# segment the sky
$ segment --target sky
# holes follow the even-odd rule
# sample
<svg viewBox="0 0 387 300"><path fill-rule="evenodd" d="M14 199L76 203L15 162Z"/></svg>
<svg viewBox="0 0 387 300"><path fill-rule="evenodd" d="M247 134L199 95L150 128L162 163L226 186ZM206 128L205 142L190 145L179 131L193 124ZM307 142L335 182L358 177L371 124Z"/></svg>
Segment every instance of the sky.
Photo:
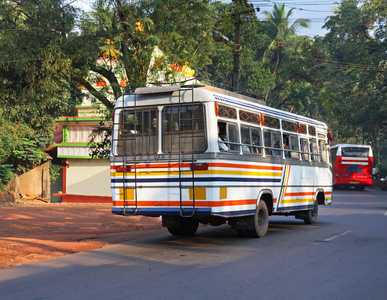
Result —
<svg viewBox="0 0 387 300"><path fill-rule="evenodd" d="M258 14L258 20L265 20L265 15L262 13L265 11L271 12L273 8L274 4L280 5L285 4L285 8L289 9L294 8L290 22L293 23L297 19L301 18L310 20L310 28L300 28L296 33L299 35L306 35L311 37L318 36L316 35L323 36L328 32L326 30L321 28L324 24L327 17L333 14L334 9L338 4L341 0L279 0L264 0L258 1L250 0L247 2L253 4L255 8L258 7L260 8L260 12Z"/></svg>
<svg viewBox="0 0 387 300"><path fill-rule="evenodd" d="M319 35L320 36L326 35L327 31L321 28L324 24L327 17L333 14L334 9L341 0L269 0L263 0L259 1L253 0L248 0L248 3L253 4L255 8L259 7L260 11L258 14L258 19L262 21L265 20L264 11L272 11L274 4L281 5L285 2L285 7L289 9L294 8L290 22L294 22L298 18L310 19L310 28L300 28L297 32L298 35L306 35L312 37ZM90 10L91 4L95 0L69 0L72 4L85 10ZM231 0L226 0L223 2L231 2Z"/></svg>

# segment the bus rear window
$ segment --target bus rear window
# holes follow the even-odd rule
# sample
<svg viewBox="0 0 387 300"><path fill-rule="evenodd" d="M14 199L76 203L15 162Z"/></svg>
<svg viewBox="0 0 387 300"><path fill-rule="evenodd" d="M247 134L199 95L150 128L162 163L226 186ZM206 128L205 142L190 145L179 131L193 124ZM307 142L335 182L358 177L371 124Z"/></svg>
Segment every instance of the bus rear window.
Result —
<svg viewBox="0 0 387 300"><path fill-rule="evenodd" d="M162 120L162 151L165 153L198 153L203 152L207 149L204 127L204 113L202 104L182 104L178 105L172 105L163 107Z"/></svg>
<svg viewBox="0 0 387 300"><path fill-rule="evenodd" d="M117 143L117 152L119 155L132 154L144 154L157 153L157 132L158 116L157 109L148 107L121 111L119 119L119 131Z"/></svg>
<svg viewBox="0 0 387 300"><path fill-rule="evenodd" d="M369 149L365 148L348 147L344 147L340 150L342 151L342 156L349 157L368 157L369 155Z"/></svg>

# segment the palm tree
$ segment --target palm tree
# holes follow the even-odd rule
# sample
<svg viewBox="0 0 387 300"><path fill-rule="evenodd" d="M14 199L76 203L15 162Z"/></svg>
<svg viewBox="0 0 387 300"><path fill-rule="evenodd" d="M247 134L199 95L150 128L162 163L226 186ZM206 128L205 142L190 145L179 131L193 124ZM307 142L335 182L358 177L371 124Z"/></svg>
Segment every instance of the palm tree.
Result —
<svg viewBox="0 0 387 300"><path fill-rule="evenodd" d="M276 77L279 64L280 60L280 54L283 49L288 48L293 42L299 38L295 33L297 28L301 27L308 28L310 21L305 19L297 19L294 23L289 26L289 19L293 12L294 8L291 8L286 14L285 8L285 4L278 6L275 4L272 12L265 11L267 26L268 24L268 35L272 40L267 48L264 53L262 62L265 64L273 60L274 53L276 56L276 61L275 66L272 74Z"/></svg>

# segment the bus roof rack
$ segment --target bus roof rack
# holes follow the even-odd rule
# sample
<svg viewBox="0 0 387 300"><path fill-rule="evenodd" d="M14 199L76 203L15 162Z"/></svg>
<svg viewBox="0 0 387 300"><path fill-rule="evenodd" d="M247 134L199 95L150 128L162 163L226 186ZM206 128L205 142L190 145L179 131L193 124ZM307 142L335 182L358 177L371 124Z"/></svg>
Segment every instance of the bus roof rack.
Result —
<svg viewBox="0 0 387 300"><path fill-rule="evenodd" d="M184 89L197 88L204 88L211 91L219 93L228 95L236 98L243 99L261 104L266 105L263 97L251 92L247 92L235 89L232 87L211 81L205 80L205 84L201 83L196 77L194 80L178 81L180 82L162 83L158 82L154 83L146 83L151 86L138 88L134 89L134 94L145 94L164 93L168 93L173 92Z"/></svg>

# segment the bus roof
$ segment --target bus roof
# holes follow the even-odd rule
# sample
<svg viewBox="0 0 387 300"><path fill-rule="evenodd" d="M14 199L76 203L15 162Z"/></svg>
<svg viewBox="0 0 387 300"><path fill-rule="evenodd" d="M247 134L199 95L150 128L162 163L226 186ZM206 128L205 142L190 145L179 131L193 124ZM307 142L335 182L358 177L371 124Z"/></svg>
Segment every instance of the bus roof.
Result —
<svg viewBox="0 0 387 300"><path fill-rule="evenodd" d="M331 145L331 149L339 148L340 147L352 147L357 148L355 147L360 148L367 148L371 149L371 146L370 145L366 145L352 144L337 144L332 146Z"/></svg>
<svg viewBox="0 0 387 300"><path fill-rule="evenodd" d="M306 123L310 125L317 126L327 129L327 125L322 122L306 117L267 106L266 106L264 101L241 94L210 86L200 84L200 85L181 86L177 85L156 87L150 87L138 88L131 94L124 95L117 100L116 104L116 108L123 106L133 106L135 101L137 106L148 105L158 105L178 103L191 103L192 101L209 102L216 101L225 105L231 105L269 115L298 122Z"/></svg>

